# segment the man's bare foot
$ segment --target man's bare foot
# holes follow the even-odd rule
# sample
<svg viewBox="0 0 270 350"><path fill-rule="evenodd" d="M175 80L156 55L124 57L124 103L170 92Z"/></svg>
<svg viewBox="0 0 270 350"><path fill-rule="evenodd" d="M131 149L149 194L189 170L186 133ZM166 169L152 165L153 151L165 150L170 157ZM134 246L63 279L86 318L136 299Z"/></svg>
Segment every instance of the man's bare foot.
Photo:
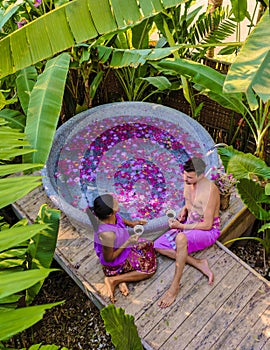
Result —
<svg viewBox="0 0 270 350"><path fill-rule="evenodd" d="M212 271L209 266L208 261L206 259L202 259L201 261L200 259L200 271L205 275L208 277L208 281L209 285L212 285L214 282L214 275Z"/></svg>
<svg viewBox="0 0 270 350"><path fill-rule="evenodd" d="M114 284L112 280L112 277L105 277L104 282L107 288L108 294L110 299L113 304L114 302L115 304L116 300L114 296L115 285Z"/></svg>
<svg viewBox="0 0 270 350"><path fill-rule="evenodd" d="M125 296L129 295L129 290L126 283L124 282L123 282L119 284L119 288L121 293L123 293L121 294Z"/></svg>
<svg viewBox="0 0 270 350"><path fill-rule="evenodd" d="M158 304L161 308L165 308L170 306L175 300L179 290L179 288L175 289L170 289L172 288L168 289L162 297L162 298L158 303Z"/></svg>

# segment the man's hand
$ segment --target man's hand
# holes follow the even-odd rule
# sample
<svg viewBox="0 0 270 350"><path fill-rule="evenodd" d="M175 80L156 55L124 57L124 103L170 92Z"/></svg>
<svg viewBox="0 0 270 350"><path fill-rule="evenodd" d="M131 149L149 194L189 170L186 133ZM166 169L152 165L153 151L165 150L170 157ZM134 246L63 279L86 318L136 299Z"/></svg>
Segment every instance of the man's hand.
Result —
<svg viewBox="0 0 270 350"><path fill-rule="evenodd" d="M181 211L179 213L177 217L179 221L179 222L183 222L186 221L188 215L188 211L186 207L183 207Z"/></svg>
<svg viewBox="0 0 270 350"><path fill-rule="evenodd" d="M182 224L176 219L170 219L168 220L169 226L170 228L175 229L183 229L183 224Z"/></svg>

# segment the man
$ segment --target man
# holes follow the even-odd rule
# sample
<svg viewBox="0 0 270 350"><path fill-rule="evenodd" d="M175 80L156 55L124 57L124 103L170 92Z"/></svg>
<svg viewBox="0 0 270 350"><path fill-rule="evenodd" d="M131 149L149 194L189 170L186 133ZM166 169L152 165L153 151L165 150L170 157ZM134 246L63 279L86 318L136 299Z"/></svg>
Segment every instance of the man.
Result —
<svg viewBox="0 0 270 350"><path fill-rule="evenodd" d="M210 269L206 259L196 259L189 255L193 252L204 249L214 244L220 234L220 225L219 214L220 198L219 191L215 184L205 177L205 170L206 166L204 162L201 158L193 157L184 164L184 194L185 202L184 206L179 213L177 219L169 219L169 225L172 230L169 231L157 239L154 243L155 249L160 253L176 260L175 267L175 272L172 283L160 300L158 304L161 308L168 307L174 302L179 291L180 282L183 270L186 263L195 267L208 277L209 284L213 284L214 276Z"/></svg>

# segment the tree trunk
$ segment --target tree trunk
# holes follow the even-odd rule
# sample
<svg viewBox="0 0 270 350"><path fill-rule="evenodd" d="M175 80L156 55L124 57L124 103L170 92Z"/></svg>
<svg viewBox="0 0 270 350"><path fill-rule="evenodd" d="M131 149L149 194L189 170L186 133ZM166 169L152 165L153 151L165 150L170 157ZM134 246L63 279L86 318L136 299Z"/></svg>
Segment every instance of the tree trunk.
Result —
<svg viewBox="0 0 270 350"><path fill-rule="evenodd" d="M222 6L223 2L223 0L208 0L208 7L210 7L210 14L214 12L216 9L217 8ZM207 54L206 54L208 58L213 58L214 56L214 52L215 48L213 47L212 47L208 49ZM212 28L213 30L216 28Z"/></svg>

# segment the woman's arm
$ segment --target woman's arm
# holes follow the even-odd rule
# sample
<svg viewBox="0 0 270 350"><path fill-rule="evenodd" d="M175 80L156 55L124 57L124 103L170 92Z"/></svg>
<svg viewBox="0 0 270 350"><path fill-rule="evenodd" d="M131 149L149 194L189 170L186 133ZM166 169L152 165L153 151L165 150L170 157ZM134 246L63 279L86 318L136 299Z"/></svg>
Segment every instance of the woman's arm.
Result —
<svg viewBox="0 0 270 350"><path fill-rule="evenodd" d="M123 221L125 225L133 228L135 226L141 224L139 225L143 225L147 223L147 221L143 219L139 220L136 220L132 221L122 218Z"/></svg>
<svg viewBox="0 0 270 350"><path fill-rule="evenodd" d="M116 249L114 249L115 234L114 232L102 232L99 237L102 244L103 256L105 261L107 262L111 262L115 260L122 252L125 248L127 248L130 244L135 243L138 241L138 235L135 234L129 237L121 246Z"/></svg>

